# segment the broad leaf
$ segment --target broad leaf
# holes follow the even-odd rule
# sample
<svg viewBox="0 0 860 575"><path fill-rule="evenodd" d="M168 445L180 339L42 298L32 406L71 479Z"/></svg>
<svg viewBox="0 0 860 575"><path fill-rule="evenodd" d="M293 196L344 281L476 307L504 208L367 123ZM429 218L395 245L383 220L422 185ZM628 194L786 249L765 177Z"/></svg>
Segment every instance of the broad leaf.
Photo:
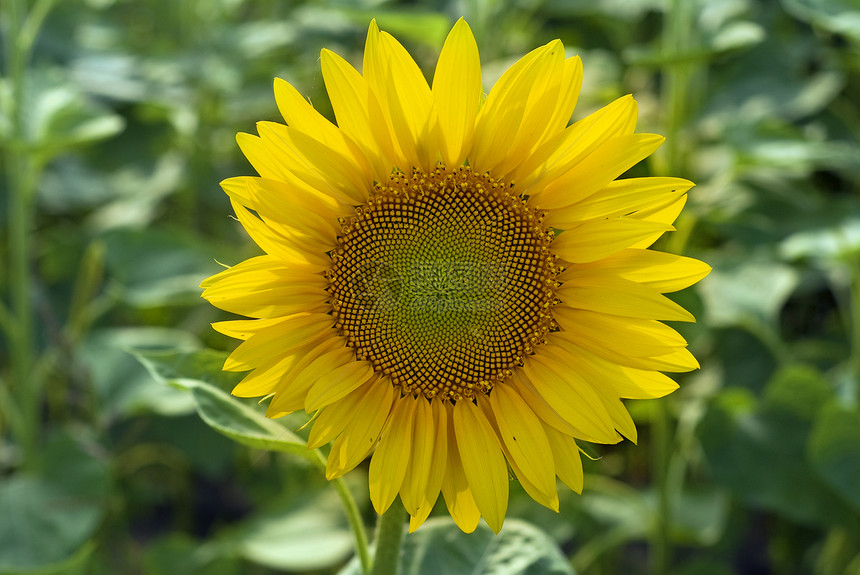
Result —
<svg viewBox="0 0 860 575"><path fill-rule="evenodd" d="M574 570L549 536L535 526L520 520L508 519L500 533L496 535L482 522L472 534L464 534L449 518L434 518L429 520L414 533L406 535L404 539L399 574L408 575L574 575ZM360 569L356 561L342 571L340 575L360 575Z"/></svg>
<svg viewBox="0 0 860 575"><path fill-rule="evenodd" d="M220 368L224 356L210 350L201 350L193 352L139 352L135 354L154 377L168 384L188 390L194 398L196 409L203 421L220 433L239 443L253 448L286 452L300 456L318 464L322 461L317 451L307 449L305 441L287 428L244 404L213 385L194 377L204 377L208 379L224 379L234 378L236 374L224 374Z"/></svg>

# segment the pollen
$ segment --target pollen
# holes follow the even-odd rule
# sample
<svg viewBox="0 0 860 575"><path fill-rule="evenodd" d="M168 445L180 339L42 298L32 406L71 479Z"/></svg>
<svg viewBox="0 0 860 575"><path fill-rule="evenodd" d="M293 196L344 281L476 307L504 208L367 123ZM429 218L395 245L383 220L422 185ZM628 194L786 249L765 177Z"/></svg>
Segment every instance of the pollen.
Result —
<svg viewBox="0 0 860 575"><path fill-rule="evenodd" d="M403 393L455 401L491 391L494 384L505 379L555 327L551 312L558 268L549 248L554 232L542 223L543 217L501 181L475 173L467 166L450 171L441 165L431 172L414 171L411 175L396 174L386 185L377 184L366 204L355 209L355 215L344 221L327 275L335 326L359 359L369 361L376 371L387 376Z"/></svg>

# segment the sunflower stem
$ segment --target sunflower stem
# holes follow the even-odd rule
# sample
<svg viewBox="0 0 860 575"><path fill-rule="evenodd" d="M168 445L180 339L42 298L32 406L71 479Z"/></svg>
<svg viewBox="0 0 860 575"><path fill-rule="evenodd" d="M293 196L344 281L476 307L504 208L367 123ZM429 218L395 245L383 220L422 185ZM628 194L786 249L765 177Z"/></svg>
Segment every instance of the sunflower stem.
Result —
<svg viewBox="0 0 860 575"><path fill-rule="evenodd" d="M34 452L37 429L37 410L33 402L38 402L38 395L33 393L30 379L35 355L33 336L34 317L31 301L32 290L30 268L32 251L31 236L34 197L35 168L31 153L26 149L24 131L25 71L32 46L31 34L22 34L26 3L19 0L4 2L6 23L6 80L11 88L11 97L8 101L7 116L10 120L9 139L4 143L6 167L8 171L8 225L11 319L8 336L9 340L11 376L9 387L23 414L17 429L25 463ZM32 29L32 25L23 30Z"/></svg>
<svg viewBox="0 0 860 575"><path fill-rule="evenodd" d="M670 527L672 510L671 505L671 492L669 466L671 438L670 427L670 417L667 398L662 398L654 401L655 414L653 414L652 429L654 446L653 454L654 481L657 486L657 511L654 528L653 539L652 572L656 575L662 575L668 573L671 560Z"/></svg>
<svg viewBox="0 0 860 575"><path fill-rule="evenodd" d="M366 574L370 573L371 565L371 560L369 550L369 542L361 515L350 490L342 478L337 478L331 482L340 497L346 514L354 535L356 544L356 552L358 556L362 573Z"/></svg>
<svg viewBox="0 0 860 575"><path fill-rule="evenodd" d="M671 173L683 173L685 161L682 129L688 118L692 67L683 57L690 47L694 13L691 9L692 4L683 0L668 0L663 33L663 46L666 63L663 70L665 107L668 111L666 131L667 143L665 168ZM652 534L652 574L664 575L670 572L672 562L671 531L672 514L672 494L680 488L678 475L670 473L674 435L674 429L667 398L654 401L654 409L652 425L654 482L657 490L657 511ZM674 248L682 251L690 234L688 230L677 239ZM680 228L689 230L694 224L694 220L685 222Z"/></svg>
<svg viewBox="0 0 860 575"><path fill-rule="evenodd" d="M366 575L370 574L371 562L368 538L360 511L351 492L341 476L330 481L341 500L347 518L354 535L356 546L356 551L361 567L361 572ZM327 464L326 459L319 450L313 450L309 452L311 461L325 474Z"/></svg>
<svg viewBox="0 0 860 575"><path fill-rule="evenodd" d="M404 529L405 512L401 505L394 503L378 519L373 568L370 575L396 575L399 567L400 550Z"/></svg>
<svg viewBox="0 0 860 575"><path fill-rule="evenodd" d="M860 264L853 260L849 263L851 272L850 279L849 308L851 312L850 323L851 321L851 346L850 361L852 365L853 377L853 381L854 385L852 391L853 395L852 400L856 402L860 401Z"/></svg>

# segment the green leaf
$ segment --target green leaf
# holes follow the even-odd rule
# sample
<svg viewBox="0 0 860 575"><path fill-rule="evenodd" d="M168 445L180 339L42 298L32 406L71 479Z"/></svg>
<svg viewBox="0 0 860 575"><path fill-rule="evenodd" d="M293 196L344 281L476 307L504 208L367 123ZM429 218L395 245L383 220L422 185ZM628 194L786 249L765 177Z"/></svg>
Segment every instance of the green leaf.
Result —
<svg viewBox="0 0 860 575"><path fill-rule="evenodd" d="M508 519L497 536L482 522L472 534L462 533L450 518L434 518L429 520L414 533L406 536L404 540L399 573L407 575L571 575L575 573L570 564L551 539L545 533L535 526L520 520ZM355 560L343 570L339 575L360 575L360 569Z"/></svg>
<svg viewBox="0 0 860 575"><path fill-rule="evenodd" d="M860 511L860 410L832 404L821 410L815 422L809 444L809 454L814 469L824 481L857 510Z"/></svg>
<svg viewBox="0 0 860 575"><path fill-rule="evenodd" d="M334 567L348 559L354 547L354 539L342 509L341 501L333 489L325 489L314 493L307 489L291 495L287 501L268 505L264 512L250 519L231 542L240 556L248 560L271 568L295 571L309 571Z"/></svg>
<svg viewBox="0 0 860 575"><path fill-rule="evenodd" d="M860 253L860 218L855 216L846 218L840 222L834 220L829 227L808 230L796 233L785 239L780 246L781 253L784 257L792 259L799 258L809 258L819 260L836 260L854 258Z"/></svg>
<svg viewBox="0 0 860 575"><path fill-rule="evenodd" d="M117 229L105 234L103 238L107 247L106 258L107 268L113 278L123 288L121 293L126 301L135 307L157 307L169 304L189 304L198 302L201 291L199 285L204 278L221 270L215 262L216 254L211 245L192 235L176 230L139 229Z"/></svg>
<svg viewBox="0 0 860 575"><path fill-rule="evenodd" d="M104 409L103 416L110 417L149 413L172 416L188 413L193 409L193 402L187 393L160 384L129 354L129 350L148 351L171 349L175 351L196 349L200 345L197 339L187 332L175 329L151 327L131 327L102 329L89 334L80 347L79 352L82 363L87 366L95 393Z"/></svg>
<svg viewBox="0 0 860 575"><path fill-rule="evenodd" d="M29 145L44 155L46 159L68 148L108 138L120 133L125 125L124 119L108 108L87 97L66 77L66 71L55 69L40 69L32 72L27 85L29 108L26 127Z"/></svg>
<svg viewBox="0 0 860 575"><path fill-rule="evenodd" d="M844 507L806 461L806 446L810 435L812 416L824 398L833 392L826 389L820 374L809 368L789 368L774 377L765 390L764 399L756 404L722 401L722 396L709 407L698 428L698 434L713 477L717 483L728 487L740 498L755 506L775 511L792 520L806 524L829 525L846 516Z"/></svg>
<svg viewBox="0 0 860 575"><path fill-rule="evenodd" d="M102 518L108 499L108 465L104 460L91 454L93 446L83 446L68 435L56 435L42 448L39 473L21 473L0 482L0 573L32 571L67 561L92 537Z"/></svg>
<svg viewBox="0 0 860 575"><path fill-rule="evenodd" d="M796 17L814 24L836 34L844 35L856 42L860 42L860 12L857 8L857 4L852 0L783 0L783 4L786 10Z"/></svg>
<svg viewBox="0 0 860 575"><path fill-rule="evenodd" d="M714 266L713 271L698 285L705 304L707 322L712 326L731 326L757 324L775 326L778 318L778 313L799 281L797 272L789 266L766 259L762 256L756 257L746 256L722 261L709 260Z"/></svg>
<svg viewBox="0 0 860 575"><path fill-rule="evenodd" d="M197 413L205 423L218 432L243 445L258 449L281 451L297 455L318 464L322 461L317 451L308 449L304 440L282 425L251 408L211 384L193 377L204 377L211 380L235 377L235 374L225 374L220 369L224 356L210 350L200 350L192 352L139 352L135 354L155 378L169 384L189 391L193 396Z"/></svg>

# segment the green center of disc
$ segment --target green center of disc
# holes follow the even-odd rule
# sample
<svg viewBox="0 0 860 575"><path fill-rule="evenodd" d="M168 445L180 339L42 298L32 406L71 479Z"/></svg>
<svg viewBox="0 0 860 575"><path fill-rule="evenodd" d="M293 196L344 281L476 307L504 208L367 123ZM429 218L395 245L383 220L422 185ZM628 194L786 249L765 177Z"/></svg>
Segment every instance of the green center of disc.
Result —
<svg viewBox="0 0 860 575"><path fill-rule="evenodd" d="M522 199L507 192L501 183L463 168L451 172L439 167L431 174L416 172L410 177L393 178L389 185L376 187L370 200L343 227L328 275L336 326L360 359L366 359L406 392L454 400L490 390L494 381L504 379L551 327L552 286L557 272L547 246L553 237Z"/></svg>

